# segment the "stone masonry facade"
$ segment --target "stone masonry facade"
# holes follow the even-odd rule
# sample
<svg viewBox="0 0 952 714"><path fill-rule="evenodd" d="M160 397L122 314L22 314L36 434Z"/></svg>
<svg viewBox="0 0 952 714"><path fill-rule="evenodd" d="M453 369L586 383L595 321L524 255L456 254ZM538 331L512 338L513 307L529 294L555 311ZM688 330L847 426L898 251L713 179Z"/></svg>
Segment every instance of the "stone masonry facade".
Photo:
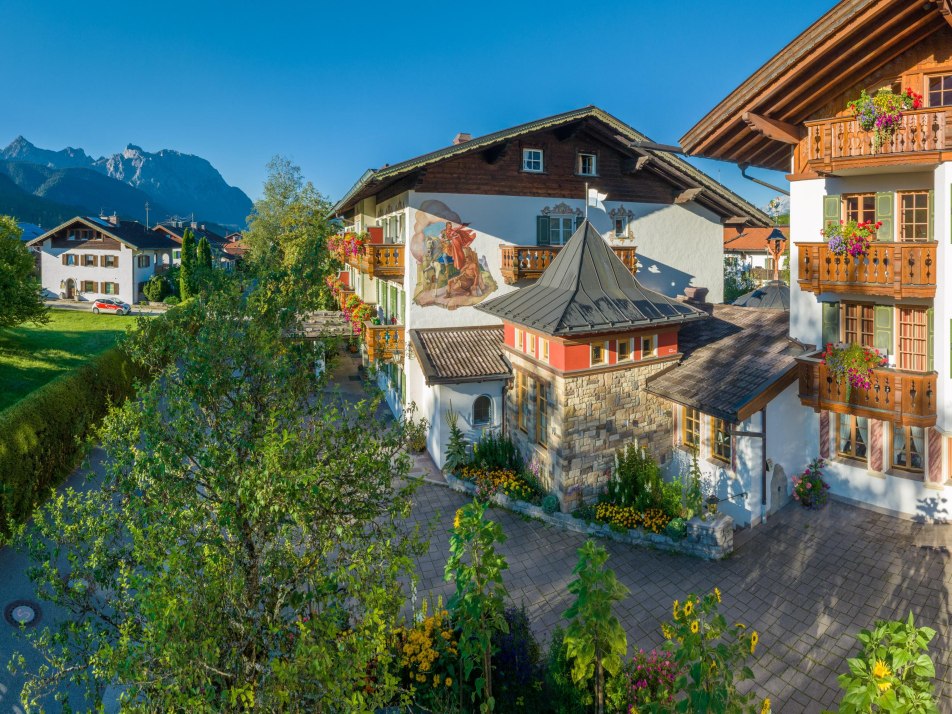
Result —
<svg viewBox="0 0 952 714"><path fill-rule="evenodd" d="M530 406L525 431L518 428L517 397L514 389L506 391L506 427L515 444L528 459L535 459L541 464L543 486L557 495L563 512L569 512L583 503L595 502L611 475L616 451L630 444L647 448L656 460L663 463L670 453L673 416L668 401L647 393L644 389L647 378L670 366L668 360L642 364L634 363L624 368L610 368L573 375L556 374L511 351L507 355L515 371L530 376L528 399ZM540 384L546 385L548 424L545 447L536 442L536 391Z"/></svg>

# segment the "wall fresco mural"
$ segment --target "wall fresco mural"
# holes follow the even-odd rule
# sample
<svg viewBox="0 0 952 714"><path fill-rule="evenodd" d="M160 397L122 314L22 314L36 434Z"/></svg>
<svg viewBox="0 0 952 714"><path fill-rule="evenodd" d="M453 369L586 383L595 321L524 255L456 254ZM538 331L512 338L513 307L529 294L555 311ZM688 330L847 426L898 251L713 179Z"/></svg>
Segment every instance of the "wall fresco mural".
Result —
<svg viewBox="0 0 952 714"><path fill-rule="evenodd" d="M417 211L413 234L410 241L410 252L417 264L417 277L413 300L419 306L438 306L450 310L479 304L498 288L490 272L486 257L478 255L472 246L476 238L476 232L468 227L457 213L440 200L426 200Z"/></svg>

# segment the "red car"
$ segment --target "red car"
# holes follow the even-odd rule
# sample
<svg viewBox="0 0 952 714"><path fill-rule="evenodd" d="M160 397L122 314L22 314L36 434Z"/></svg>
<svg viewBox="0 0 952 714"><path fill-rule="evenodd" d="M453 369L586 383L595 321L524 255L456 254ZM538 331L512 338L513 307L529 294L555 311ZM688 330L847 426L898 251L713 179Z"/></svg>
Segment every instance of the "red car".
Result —
<svg viewBox="0 0 952 714"><path fill-rule="evenodd" d="M98 314L102 312L113 313L119 315L127 315L131 310L131 306L117 299L107 298L101 298L93 302L92 312Z"/></svg>

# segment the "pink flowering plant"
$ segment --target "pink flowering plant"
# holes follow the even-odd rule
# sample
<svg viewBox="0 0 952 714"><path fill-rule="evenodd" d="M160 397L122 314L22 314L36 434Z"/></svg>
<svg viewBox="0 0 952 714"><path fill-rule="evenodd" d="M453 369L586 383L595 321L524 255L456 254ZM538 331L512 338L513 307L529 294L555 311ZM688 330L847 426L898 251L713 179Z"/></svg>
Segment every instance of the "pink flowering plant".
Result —
<svg viewBox="0 0 952 714"><path fill-rule="evenodd" d="M802 474L793 477L793 498L805 508L818 509L827 502L829 486L822 478L822 470L826 463L822 458L816 458L811 461Z"/></svg>
<svg viewBox="0 0 952 714"><path fill-rule="evenodd" d="M650 652L640 649L623 666L621 671L608 681L606 695L606 710L630 714L640 711L645 705L652 704L667 706L674 704L674 684L679 672L672 653L665 650L651 650Z"/></svg>
<svg viewBox="0 0 952 714"><path fill-rule="evenodd" d="M331 235L327 240L327 244L329 251L333 253L343 262L350 256L360 255L363 251L365 246L368 242L368 237L366 233L358 234L350 232L346 233Z"/></svg>
<svg viewBox="0 0 952 714"><path fill-rule="evenodd" d="M838 256L865 257L868 252L871 242L875 240L877 231L881 228L882 223L869 221L861 223L851 219L850 221L830 222L821 233L827 241L829 249L833 254Z"/></svg>
<svg viewBox="0 0 952 714"><path fill-rule="evenodd" d="M872 387L871 378L873 370L886 364L887 360L878 350L860 345L856 343L852 343L844 347L836 347L829 343L822 355L823 363L827 366L828 372L838 383L846 385L846 399L849 399L850 393L853 388L868 390Z"/></svg>
<svg viewBox="0 0 952 714"><path fill-rule="evenodd" d="M849 102L847 107L853 114L864 131L874 132L874 149L877 150L890 141L901 124L904 111L919 109L923 106L923 96L908 88L902 93L895 93L889 88L883 88L871 97L864 89L858 99Z"/></svg>

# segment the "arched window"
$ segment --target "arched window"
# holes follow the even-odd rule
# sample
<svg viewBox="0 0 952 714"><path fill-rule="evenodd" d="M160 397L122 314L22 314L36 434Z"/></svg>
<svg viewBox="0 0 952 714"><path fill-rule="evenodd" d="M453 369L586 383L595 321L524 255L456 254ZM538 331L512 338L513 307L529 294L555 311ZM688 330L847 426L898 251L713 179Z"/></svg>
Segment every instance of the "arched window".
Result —
<svg viewBox="0 0 952 714"><path fill-rule="evenodd" d="M492 424L492 401L490 397L486 395L481 395L474 401L473 408L473 415L472 422L473 426L487 426Z"/></svg>

